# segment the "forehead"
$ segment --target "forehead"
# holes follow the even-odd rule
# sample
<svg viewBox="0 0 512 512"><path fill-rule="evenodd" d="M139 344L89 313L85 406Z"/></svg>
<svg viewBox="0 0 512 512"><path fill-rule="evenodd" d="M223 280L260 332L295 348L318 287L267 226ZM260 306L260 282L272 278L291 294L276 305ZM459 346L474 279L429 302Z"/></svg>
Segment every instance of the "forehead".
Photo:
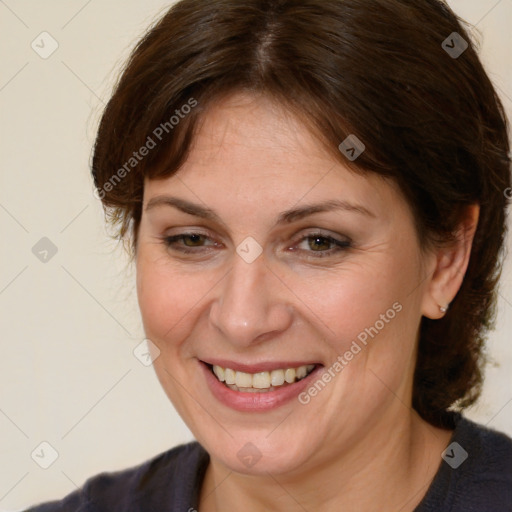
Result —
<svg viewBox="0 0 512 512"><path fill-rule="evenodd" d="M244 93L238 93L222 99L208 107L203 117L202 122L192 144L192 159L199 160L203 154L219 153L223 151L257 151L264 150L263 157L267 154L289 156L298 155L302 157L307 156L311 158L325 158L325 150L311 134L304 124L287 109L283 106L265 96L260 95L255 96Z"/></svg>
<svg viewBox="0 0 512 512"><path fill-rule="evenodd" d="M284 206L291 206L301 201L309 202L335 198L356 200L372 206L385 212L390 202L396 203L396 196L400 194L395 184L373 173L359 174L343 163L343 158L336 159L302 121L282 106L264 96L253 96L243 93L236 93L212 104L204 113L191 145L187 159L175 174L164 180L145 180L145 203L152 194L168 192L179 192L191 199L218 204L221 197L223 205L240 201L250 208L268 208L269 203Z"/></svg>

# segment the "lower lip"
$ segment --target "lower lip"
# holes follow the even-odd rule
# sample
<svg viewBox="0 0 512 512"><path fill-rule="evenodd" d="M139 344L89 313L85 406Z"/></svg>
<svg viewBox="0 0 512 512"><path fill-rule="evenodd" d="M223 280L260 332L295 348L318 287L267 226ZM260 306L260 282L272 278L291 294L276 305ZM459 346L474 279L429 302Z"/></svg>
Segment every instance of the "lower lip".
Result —
<svg viewBox="0 0 512 512"><path fill-rule="evenodd" d="M241 392L232 390L214 376L209 366L202 362L199 362L210 390L217 400L229 407L236 410L245 412L249 411L260 412L274 409L294 399L298 400L298 396L310 383L321 370L323 367L319 366L312 371L308 376L292 384L287 385L275 390L266 392Z"/></svg>

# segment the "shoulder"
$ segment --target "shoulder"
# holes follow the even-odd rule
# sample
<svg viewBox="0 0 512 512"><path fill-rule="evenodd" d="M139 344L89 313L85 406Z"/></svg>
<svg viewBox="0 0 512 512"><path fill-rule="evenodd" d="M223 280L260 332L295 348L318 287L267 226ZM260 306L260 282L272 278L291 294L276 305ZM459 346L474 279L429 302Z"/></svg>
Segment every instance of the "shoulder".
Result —
<svg viewBox="0 0 512 512"><path fill-rule="evenodd" d="M87 480L82 488L70 494L62 500L43 504L30 508L25 512L98 512L102 511L115 512L133 512L145 510L157 510L164 505L168 505L170 510L178 509L185 510L193 508L201 482L209 460L207 452L196 441L178 446L134 467L114 472L103 472Z"/></svg>
<svg viewBox="0 0 512 512"><path fill-rule="evenodd" d="M471 494L475 500L478 496L487 497L501 497L503 505L507 504L510 510L512 506L512 439L505 434L465 419L461 423L461 430L458 442L466 446L468 467L459 466L464 476L463 482L472 487ZM464 490L459 490L461 495L464 494ZM466 489L465 494L468 494Z"/></svg>
<svg viewBox="0 0 512 512"><path fill-rule="evenodd" d="M459 415L456 427L449 445L443 454L441 465L423 502L417 510L418 512L441 511L460 512L458 511L498 512L512 509L512 439L505 434L483 425L478 424Z"/></svg>

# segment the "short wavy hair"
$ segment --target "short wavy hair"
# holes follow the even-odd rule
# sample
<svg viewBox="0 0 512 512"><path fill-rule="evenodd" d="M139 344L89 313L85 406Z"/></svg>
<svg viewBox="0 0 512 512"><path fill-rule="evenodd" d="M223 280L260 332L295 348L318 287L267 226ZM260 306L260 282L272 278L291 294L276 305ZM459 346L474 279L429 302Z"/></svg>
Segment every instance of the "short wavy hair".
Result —
<svg viewBox="0 0 512 512"><path fill-rule="evenodd" d="M237 92L261 93L285 106L304 123L333 156L359 173L374 173L395 180L412 210L421 249L452 241L468 204L480 204L480 216L464 281L447 314L440 321L422 317L413 387L413 408L426 420L436 426L448 425L451 409L469 407L481 392L486 332L495 326L497 286L501 270L510 177L508 126L502 104L477 55L477 46L465 28L465 23L441 0L181 0L170 8L144 35L127 61L101 119L92 157L92 169L97 197L101 198L108 222L115 228L114 237L128 241L131 260L136 256L138 231L141 219L144 179L166 178L177 171L186 158L199 123L211 105L224 96ZM352 165L338 149L339 143L354 133L367 147Z"/></svg>

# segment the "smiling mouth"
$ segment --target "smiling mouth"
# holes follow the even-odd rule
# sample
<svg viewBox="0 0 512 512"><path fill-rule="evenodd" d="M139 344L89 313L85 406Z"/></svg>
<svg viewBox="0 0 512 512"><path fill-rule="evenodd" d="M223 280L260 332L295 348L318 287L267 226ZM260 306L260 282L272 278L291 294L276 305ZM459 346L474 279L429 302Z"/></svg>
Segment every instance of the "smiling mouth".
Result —
<svg viewBox="0 0 512 512"><path fill-rule="evenodd" d="M217 379L232 390L247 393L263 393L283 388L301 380L309 375L318 365L313 364L300 366L295 368L275 369L277 370L258 372L253 374L234 370L216 365L212 365L208 364L208 366Z"/></svg>

